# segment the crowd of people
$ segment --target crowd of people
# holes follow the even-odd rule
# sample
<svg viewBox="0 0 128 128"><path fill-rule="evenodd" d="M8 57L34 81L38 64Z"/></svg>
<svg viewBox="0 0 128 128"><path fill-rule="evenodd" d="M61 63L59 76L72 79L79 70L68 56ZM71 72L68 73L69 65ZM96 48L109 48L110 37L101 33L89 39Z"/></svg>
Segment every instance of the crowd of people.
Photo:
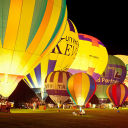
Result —
<svg viewBox="0 0 128 128"><path fill-rule="evenodd" d="M18 103L18 107L19 109L23 108L28 109L33 109L33 107L35 111L36 108L40 108L39 107L42 103L38 101L37 102L35 101L31 102L20 102Z"/></svg>
<svg viewBox="0 0 128 128"><path fill-rule="evenodd" d="M10 113L11 103L7 100L1 100L0 98L0 111L3 111L7 113ZM4 106L4 108L1 107Z"/></svg>

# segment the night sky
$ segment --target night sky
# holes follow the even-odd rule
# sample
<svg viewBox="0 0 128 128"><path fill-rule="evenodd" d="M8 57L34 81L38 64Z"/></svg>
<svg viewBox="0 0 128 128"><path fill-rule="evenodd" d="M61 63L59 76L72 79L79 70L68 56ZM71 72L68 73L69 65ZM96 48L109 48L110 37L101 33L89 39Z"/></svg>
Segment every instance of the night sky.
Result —
<svg viewBox="0 0 128 128"><path fill-rule="evenodd" d="M97 38L105 45L108 52L108 54L114 55L115 54L121 54L126 55L128 54L127 49L127 38L128 30L127 32L128 24L127 26L128 20L126 16L127 16L127 11L125 5L127 4L119 2L113 3L108 3L104 1L101 3L96 2L96 3L83 0L66 0L67 4L68 13L68 17L75 25L78 31L78 33L88 34ZM34 95L34 93L22 80L18 85L17 87L10 97L11 100L14 99L18 98L23 99L27 97L33 97ZM94 95L93 99L95 99L97 101L96 97Z"/></svg>
<svg viewBox="0 0 128 128"><path fill-rule="evenodd" d="M128 44L127 38L128 30L127 32L128 27L127 23L128 23L127 15L127 11L124 3L119 2L113 3L103 1L98 3L97 0L95 3L91 1L80 0L76 0L72 1L73 0L67 0L68 16L68 18L72 20L76 27L78 31L78 33L88 34L97 38L106 46L109 55L110 53L111 55L118 54L123 54L127 55L128 54L127 49L127 42Z"/></svg>

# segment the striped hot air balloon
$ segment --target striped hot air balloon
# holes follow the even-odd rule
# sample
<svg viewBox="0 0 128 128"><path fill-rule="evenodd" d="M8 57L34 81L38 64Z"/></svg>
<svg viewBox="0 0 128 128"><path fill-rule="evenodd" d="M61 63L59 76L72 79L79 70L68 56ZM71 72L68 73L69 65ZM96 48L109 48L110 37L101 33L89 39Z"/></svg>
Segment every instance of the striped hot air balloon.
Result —
<svg viewBox="0 0 128 128"><path fill-rule="evenodd" d="M126 68L124 62L120 59L119 58L112 55L108 55L108 63L106 67L106 68L103 73L96 81L97 86L95 94L98 98L100 103L106 102L106 101L108 98L106 94L106 90L109 85L113 83L122 83L124 80L126 76Z"/></svg>
<svg viewBox="0 0 128 128"><path fill-rule="evenodd" d="M66 0L0 0L0 92L3 96L8 97L12 92L15 88L19 81L26 75L35 67L39 64L41 58L47 56L59 41L64 31L66 25L67 19L67 15Z"/></svg>
<svg viewBox="0 0 128 128"><path fill-rule="evenodd" d="M69 79L67 83L67 88L68 92L72 98L76 105L80 105L81 106L87 103L94 94L96 89L96 85L95 81L92 76L89 75L85 73L77 73L73 75L72 75Z"/></svg>
<svg viewBox="0 0 128 128"><path fill-rule="evenodd" d="M106 67L108 59L108 54L106 49L104 45L101 41L96 38L86 34L80 34L79 32L78 36L79 34L79 48L75 59L72 64L68 70L68 72L71 72L73 74L77 73L82 72L86 73L90 75L96 80L98 79L103 72Z"/></svg>
<svg viewBox="0 0 128 128"><path fill-rule="evenodd" d="M126 85L121 83L116 83L114 84L110 84L107 88L106 93L111 102L115 104L114 105L118 108L120 105L121 107L127 97L128 93L128 89Z"/></svg>
<svg viewBox="0 0 128 128"><path fill-rule="evenodd" d="M47 97L46 92L44 88L44 81L46 77L50 72L59 70L66 71L68 71L67 70L75 58L75 57L77 53L79 44L79 40L77 30L75 26L71 20L69 19L68 18L65 30L63 35L61 39L54 49L52 50L50 54L42 59L41 63L28 74L23 78L23 79L28 86L33 89L36 94L41 94L42 96L42 98L40 96L40 99L44 99Z"/></svg>
<svg viewBox="0 0 128 128"><path fill-rule="evenodd" d="M44 83L46 91L51 99L57 104L58 104L58 108L60 103L62 105L65 101L69 99L70 95L68 94L66 85L68 80L72 74L68 72L62 71L54 71L49 74L47 76L45 80L45 83Z"/></svg>

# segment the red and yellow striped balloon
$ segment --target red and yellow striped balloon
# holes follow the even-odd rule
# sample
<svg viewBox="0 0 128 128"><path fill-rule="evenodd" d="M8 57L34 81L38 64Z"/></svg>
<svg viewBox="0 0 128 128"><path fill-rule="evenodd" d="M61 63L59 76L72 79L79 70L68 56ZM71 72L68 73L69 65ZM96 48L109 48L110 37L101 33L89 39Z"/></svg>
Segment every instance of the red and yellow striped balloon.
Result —
<svg viewBox="0 0 128 128"><path fill-rule="evenodd" d="M96 85L95 81L92 76L89 75L85 73L79 73L72 75L69 79L67 83L67 90L70 95L74 101L76 105L84 105L84 103L86 104L94 94L96 90Z"/></svg>
<svg viewBox="0 0 128 128"><path fill-rule="evenodd" d="M115 104L114 105L118 106L117 107L117 109L120 105L121 107L128 95L128 89L126 85L121 83L114 83L116 84L112 84L107 87L106 93L111 102Z"/></svg>
<svg viewBox="0 0 128 128"><path fill-rule="evenodd" d="M62 104L67 100L68 100L70 96L69 95L67 91L66 85L68 80L72 74L68 72L62 71L54 71L50 73L50 75L49 73L45 79L45 84L44 82L46 92L47 92L49 96L54 102L58 104Z"/></svg>

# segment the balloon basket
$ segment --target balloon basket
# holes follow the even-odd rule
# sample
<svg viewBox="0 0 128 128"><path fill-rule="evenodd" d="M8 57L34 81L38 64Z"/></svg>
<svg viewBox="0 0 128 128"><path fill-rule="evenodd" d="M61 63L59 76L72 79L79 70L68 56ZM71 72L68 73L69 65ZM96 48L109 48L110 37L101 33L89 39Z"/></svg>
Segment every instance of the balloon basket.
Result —
<svg viewBox="0 0 128 128"><path fill-rule="evenodd" d="M46 105L40 105L39 108L39 110L46 110Z"/></svg>

